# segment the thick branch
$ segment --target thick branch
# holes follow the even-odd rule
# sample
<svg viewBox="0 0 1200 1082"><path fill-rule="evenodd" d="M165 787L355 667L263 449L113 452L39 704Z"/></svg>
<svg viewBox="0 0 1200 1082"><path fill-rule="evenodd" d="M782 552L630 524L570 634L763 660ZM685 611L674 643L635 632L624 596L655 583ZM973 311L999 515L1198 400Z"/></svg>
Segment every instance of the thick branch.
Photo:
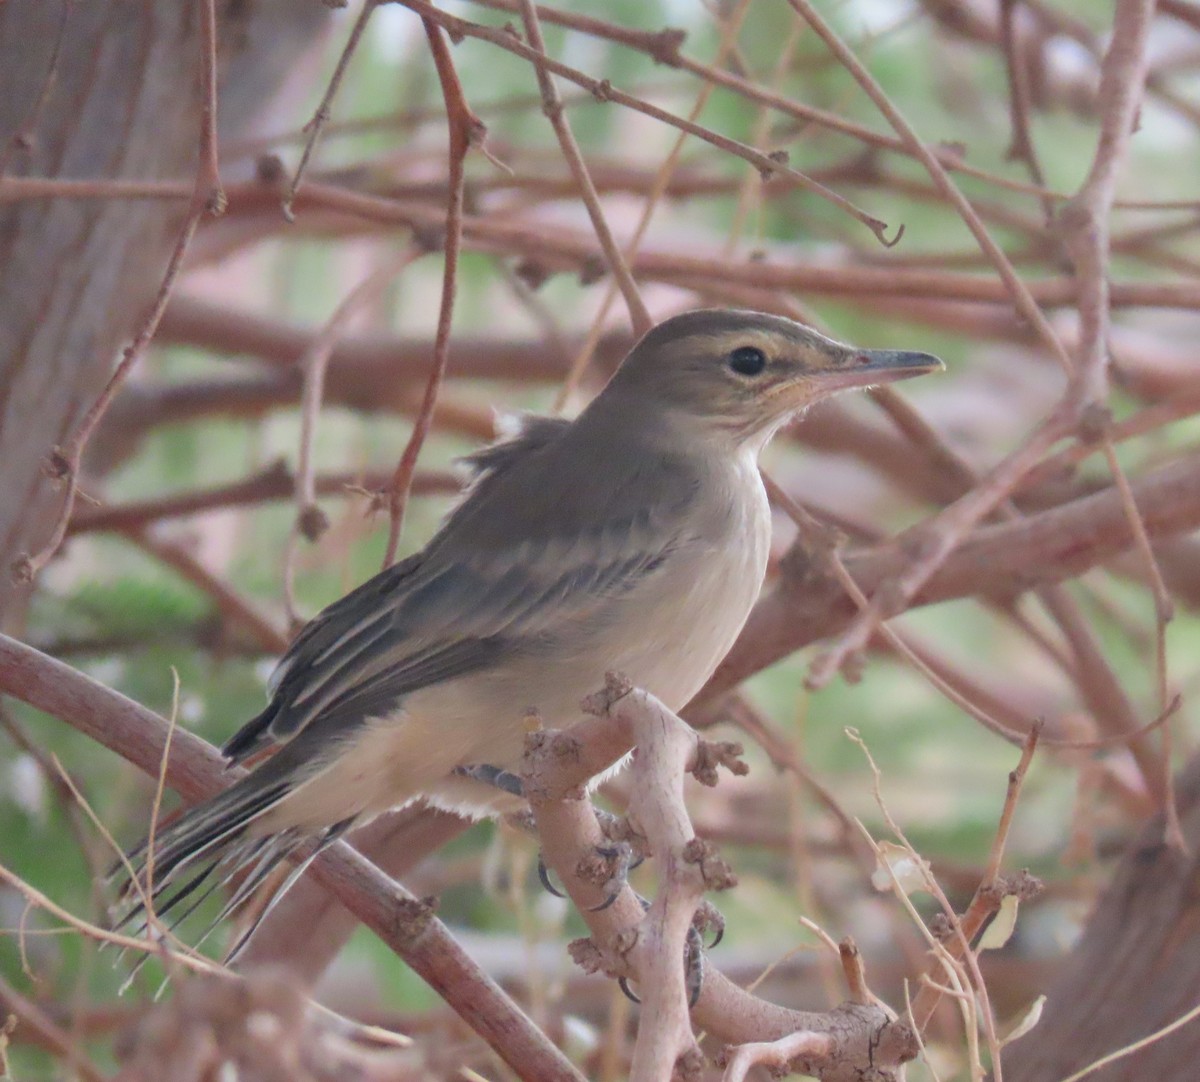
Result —
<svg viewBox="0 0 1200 1082"><path fill-rule="evenodd" d="M592 943L576 944L573 952L581 965L639 981L645 1006L631 1078L666 1078L681 1052L686 1054L690 1036L682 978L682 942L703 889L730 883L722 862L697 842L681 797L684 769L715 776L716 764L732 762L737 747L707 745L650 694L632 691L616 677L596 699L597 714L574 725L569 732L537 732L529 739L524 776L526 791L535 815L547 865L558 874L591 930ZM711 967L705 967L703 984L690 1016L696 1025L732 1044L774 1040L801 1029L835 1036L833 1053L804 1060L802 1069L827 1080L853 1076L839 1073L846 1066L881 1069L880 1078L896 1077L889 1071L917 1053L910 1032L879 1007L848 1003L826 1013L792 1011L750 995ZM660 864L660 892L647 912L626 884L611 904L596 909L606 891L586 876L587 858L604 838L594 812L579 787L636 744L636 828L644 831Z"/></svg>

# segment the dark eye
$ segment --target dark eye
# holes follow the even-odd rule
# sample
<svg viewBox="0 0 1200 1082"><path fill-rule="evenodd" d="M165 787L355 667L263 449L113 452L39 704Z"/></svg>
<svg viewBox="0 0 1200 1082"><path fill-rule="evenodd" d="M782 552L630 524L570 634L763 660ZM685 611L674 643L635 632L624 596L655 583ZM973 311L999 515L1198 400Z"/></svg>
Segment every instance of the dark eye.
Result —
<svg viewBox="0 0 1200 1082"><path fill-rule="evenodd" d="M729 366L734 372L746 376L755 376L761 374L767 363L767 359L763 350L752 346L744 346L734 349L729 356Z"/></svg>

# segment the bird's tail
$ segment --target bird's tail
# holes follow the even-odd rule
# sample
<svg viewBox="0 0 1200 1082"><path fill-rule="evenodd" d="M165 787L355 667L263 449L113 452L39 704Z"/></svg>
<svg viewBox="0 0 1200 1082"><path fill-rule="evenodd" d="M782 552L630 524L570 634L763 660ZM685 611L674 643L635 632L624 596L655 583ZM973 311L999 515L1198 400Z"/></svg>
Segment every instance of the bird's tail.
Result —
<svg viewBox="0 0 1200 1082"><path fill-rule="evenodd" d="M282 761L271 760L214 797L188 810L128 852L111 874L122 882L119 895L122 901L116 925L140 936L156 921L172 931L217 891L245 872L220 911L197 940L197 946L222 922L242 907L283 862L294 856L302 859L296 868L226 955L231 961L267 913L321 850L342 835L352 822L347 820L314 834L299 828L287 828L273 833L254 829L256 822L278 805L300 782Z"/></svg>

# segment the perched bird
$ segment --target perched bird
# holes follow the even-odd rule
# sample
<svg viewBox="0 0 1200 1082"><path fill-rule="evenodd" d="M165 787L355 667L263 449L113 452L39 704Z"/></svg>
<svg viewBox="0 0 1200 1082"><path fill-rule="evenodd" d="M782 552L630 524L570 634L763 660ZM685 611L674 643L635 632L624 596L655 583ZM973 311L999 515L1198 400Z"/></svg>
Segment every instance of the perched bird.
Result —
<svg viewBox="0 0 1200 1082"><path fill-rule="evenodd" d="M928 353L859 349L836 342L788 319L749 311L701 309L669 319L641 338L603 390L575 420L530 418L513 437L469 458L474 483L424 549L374 577L312 619L289 648L271 678L269 706L227 741L222 751L234 764L276 748L244 778L157 832L153 865L156 910L180 919L236 869L250 869L221 915L242 903L282 860L314 840L326 844L356 823L421 796L450 809L486 815L501 794L455 769L478 764L515 772L523 753L524 720L531 708L555 728L577 719L580 701L616 669L678 711L702 687L742 629L764 579L771 531L769 507L757 464L759 453L780 426L818 400L840 391L899 380L943 367ZM145 845L130 854L138 877L146 873Z"/></svg>

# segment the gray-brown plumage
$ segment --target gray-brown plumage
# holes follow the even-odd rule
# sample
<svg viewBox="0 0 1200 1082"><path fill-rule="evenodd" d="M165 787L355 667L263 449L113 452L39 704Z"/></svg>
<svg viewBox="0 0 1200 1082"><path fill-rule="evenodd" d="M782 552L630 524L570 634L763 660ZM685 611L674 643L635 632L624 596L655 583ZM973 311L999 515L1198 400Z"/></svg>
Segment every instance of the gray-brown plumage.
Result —
<svg viewBox="0 0 1200 1082"><path fill-rule="evenodd" d="M484 814L497 806L498 791L452 772L468 763L518 769L527 712L533 707L552 727L568 726L578 715L579 700L602 685L606 670L619 670L678 710L700 689L739 633L763 583L770 538L769 508L757 468L758 453L779 427L811 403L836 391L914 376L942 366L926 353L855 350L783 318L745 311L704 310L669 319L642 338L604 390L576 420L530 419L515 437L469 458L476 477L466 496L423 550L380 574L322 612L300 634L277 666L268 707L233 736L222 750L236 763L271 747L278 750L243 779L158 833L154 866L159 907L182 909L184 901L248 863L253 869L227 908L233 908L285 857L313 837L329 840L353 823L420 796L450 808Z"/></svg>

